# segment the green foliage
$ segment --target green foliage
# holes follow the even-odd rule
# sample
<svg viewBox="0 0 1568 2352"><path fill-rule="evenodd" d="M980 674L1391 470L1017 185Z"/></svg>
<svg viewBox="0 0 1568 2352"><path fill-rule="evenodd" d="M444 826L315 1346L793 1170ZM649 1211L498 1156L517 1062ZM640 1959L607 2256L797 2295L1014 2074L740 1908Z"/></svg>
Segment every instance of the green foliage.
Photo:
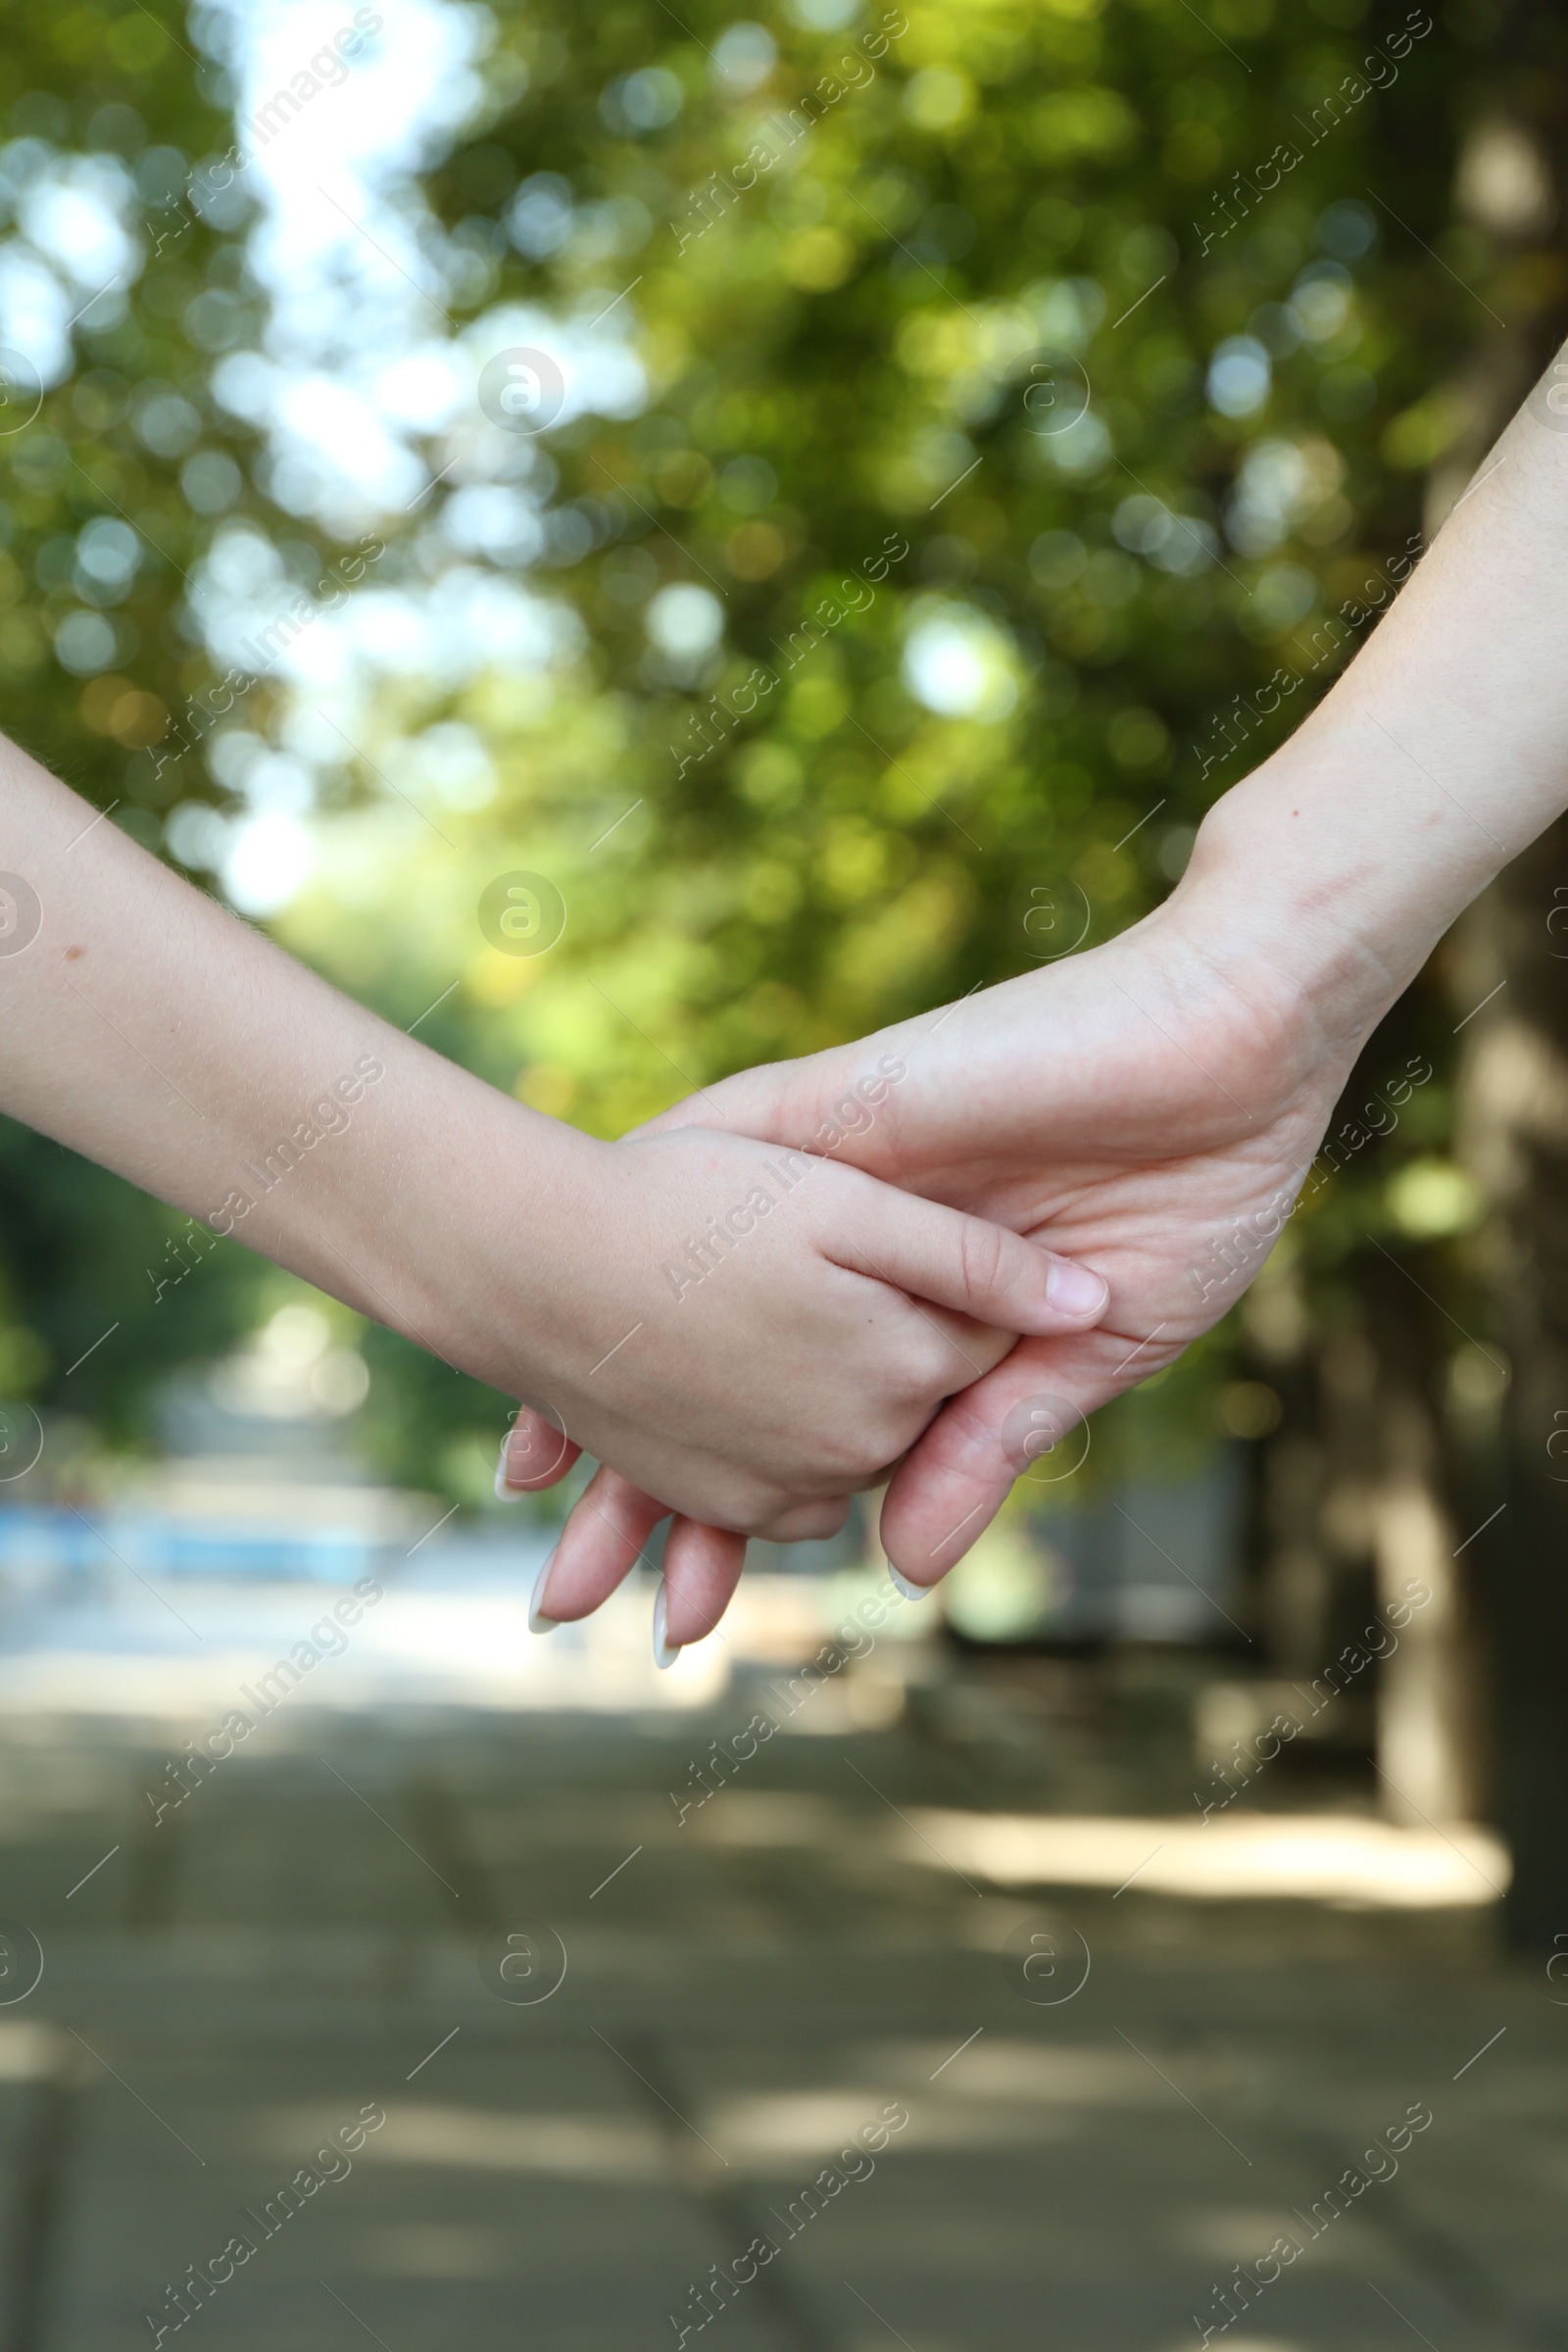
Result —
<svg viewBox="0 0 1568 2352"><path fill-rule="evenodd" d="M245 210L212 188L199 167L217 159L233 137L227 115L202 93L189 51L141 10L80 5L57 14L8 6L0 20L10 86L26 92L10 108L6 212L52 154L100 159L127 182L124 225L147 257L132 290L86 301L74 328L77 369L45 393L35 421L5 439L4 555L0 559L0 668L10 732L55 772L106 808L150 847L163 845L157 815L180 791L203 792L200 772L157 776L149 751L210 675L188 579L220 504L261 504L246 486L232 420L210 397L212 356L253 332L260 318L247 294L243 246L234 236ZM130 575L93 556L93 522L128 524L137 536ZM74 652L66 623L100 614L108 633L88 632Z"/></svg>
<svg viewBox="0 0 1568 2352"><path fill-rule="evenodd" d="M131 5L0 10L8 107L0 233L16 238L16 214L36 172L59 156L122 174L123 225L147 258L131 292L87 299L73 328L76 368L47 393L27 428L0 437L0 680L7 732L150 848L163 848L162 814L175 798L211 792L196 761L157 774L153 747L210 676L188 584L219 494L251 504L231 424L208 391L213 353L249 331L256 315L246 301L243 247L201 208L237 229L242 216L206 190L194 167L229 147L232 126L177 34ZM163 1369L215 1346L244 1324L254 1269L230 1247L180 1291L178 1312L155 1282L176 1269L166 1249L186 1222L54 1144L0 1121L1 1389L98 1416L120 1434L143 1431L151 1383ZM74 1360L118 1321L121 1331L74 1373Z"/></svg>
<svg viewBox="0 0 1568 2352"><path fill-rule="evenodd" d="M1553 262L1501 255L1450 214L1455 144L1490 21L1474 6L1412 38L1353 1L976 0L869 13L833 34L769 15L763 45L707 0L674 16L652 0L587 11L535 0L499 10L484 119L425 179L429 202L475 265L472 294L630 341L650 385L639 414L583 416L517 448L551 505L548 549L529 585L576 612L577 651L541 673L489 677L458 695L411 675L381 698L367 750L380 767L401 740L462 721L485 748L496 790L450 794L434 822L374 787L320 821L318 872L279 932L343 985L536 1106L612 1134L718 1072L858 1033L1123 927L1167 889L1204 808L1301 714L1365 629L1418 525L1419 475L1465 423L1451 380L1489 322L1474 286L1524 321L1557 296ZM191 511L187 452L148 445L150 388L181 398L258 528L299 538L248 475L244 437L209 396L212 356L255 331L240 207L166 204L185 224L146 269L123 319L82 332L83 366L6 455L9 550L0 561L0 666L14 732L150 842L172 802L208 794L195 753L163 769L147 746L208 675L184 583L217 517ZM130 7L42 17L0 8L20 109L55 142L197 162L232 136L184 52ZM42 1391L57 1397L78 1328L121 1312L148 1212L87 1170L55 1191L53 1150L9 1136L0 1180L18 1204L50 1191L52 1222L11 1287ZM372 1413L388 1457L440 1478L494 1403L391 1341L372 1340ZM81 594L68 543L98 514L129 516L147 552L112 620L123 652L84 683L49 648ZM545 874L567 909L560 944L529 957L491 945L474 910L495 876ZM249 1291L213 1260L203 1315L177 1324L192 1352L248 1313ZM135 1352L101 1367L100 1406L146 1373L157 1313L126 1307ZM415 564L429 514L390 524L386 578ZM1317 1211L1298 1226L1331 1260L1355 1245ZM1191 1418L1193 1382L1223 1375L1223 1347L1172 1384ZM1395 1051L1413 1052L1430 1022L1417 1004ZM1243 398L1266 352L1267 400Z"/></svg>
<svg viewBox="0 0 1568 2352"><path fill-rule="evenodd" d="M917 7L829 36L768 18L778 62L751 90L724 79L724 12L687 12L688 37L652 0L595 17L539 6L506 16L492 73L514 100L429 180L448 225L499 259L498 294L566 321L619 316L651 384L639 415L580 417L533 443L556 503L542 589L571 602L583 622L580 659L543 678L489 680L452 706L411 682L383 718L388 741L453 715L474 726L497 763L495 799L440 817L457 855L443 859L416 819L386 808L343 821L288 935L408 1020L452 988L421 1033L538 1106L611 1135L718 1072L853 1035L1121 928L1165 891L1204 808L1300 716L1369 627L1419 540L1419 472L1464 417L1446 381L1488 320L1464 281L1500 266L1447 210L1463 87L1474 62L1461 27L1374 34L1355 7L1198 15L1180 4ZM485 942L469 912L494 875L543 872L565 898L566 933L545 956L511 956ZM1219 1343L1128 1411L1128 1444L1213 1428L1228 1350ZM1293 1247L1330 1268L1360 1245L1383 1171L1373 1149L1300 1220ZM910 692L905 646L945 622L980 683L977 710L935 712ZM1235 336L1269 350L1273 383L1258 410L1227 416L1206 395L1210 361ZM723 637L708 659L661 653L649 617L680 587L716 598ZM1055 430L1085 378L1099 427ZM1401 1015L1400 1055L1432 1026L1418 1004Z"/></svg>
<svg viewBox="0 0 1568 2352"><path fill-rule="evenodd" d="M468 930L465 987L434 1033L535 1101L609 1131L715 1070L809 1048L1022 968L1036 953L1120 928L1165 889L1202 808L1326 683L1356 624L1327 617L1389 593L1382 569L1417 530L1416 482L1383 452L1428 445L1408 418L1484 314L1377 201L1384 190L1423 234L1444 219L1452 149L1432 137L1464 58L1451 34L1411 44L1391 93L1352 105L1315 146L1290 122L1354 74L1365 37L1239 8L1221 39L1172 0L1160 6L916 8L874 62L859 37L777 29L781 57L761 85L738 96L711 68L723 14L700 11L688 39L651 3L595 18L538 7L505 21L497 74L527 93L433 175L432 193L454 227L518 222L517 197L548 210L502 265L499 292L583 321L622 296L652 398L633 419L583 417L540 440L555 487L552 589L577 607L587 648L573 674L478 688L463 707L501 763L499 797L456 830L466 889L513 865L547 872L567 899L569 928L544 969L502 960ZM416 936L463 939L457 880L425 882L373 947L362 925L344 961L367 985L453 977ZM941 716L911 695L901 656L919 624L947 624L957 659L993 675L978 711ZM1275 346L1272 396L1255 415L1220 415L1203 391L1215 348L1249 334ZM649 605L681 584L721 600L721 647L684 663L649 643ZM328 956L353 832L294 933ZM1305 154L1244 218L1233 189L1291 134ZM413 880L430 839L382 815L377 834ZM1099 422L1056 432L1079 361ZM1201 235L1229 188L1238 224L1200 258ZM389 735L435 714L414 687Z"/></svg>

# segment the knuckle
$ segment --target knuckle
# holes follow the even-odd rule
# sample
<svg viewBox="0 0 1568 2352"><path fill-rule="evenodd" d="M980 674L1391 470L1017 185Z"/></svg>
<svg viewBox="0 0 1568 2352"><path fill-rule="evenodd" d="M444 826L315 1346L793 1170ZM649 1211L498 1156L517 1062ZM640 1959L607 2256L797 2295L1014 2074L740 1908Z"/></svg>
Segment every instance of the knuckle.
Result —
<svg viewBox="0 0 1568 2352"><path fill-rule="evenodd" d="M907 1411L928 1410L932 1402L952 1385L956 1358L953 1343L946 1335L923 1322L906 1350L898 1389L899 1402Z"/></svg>
<svg viewBox="0 0 1568 2352"><path fill-rule="evenodd" d="M870 1428L863 1428L836 1444L830 1455L822 1461L822 1492L834 1494L853 1489L864 1480L874 1477L890 1456L882 1445L874 1419Z"/></svg>
<svg viewBox="0 0 1568 2352"><path fill-rule="evenodd" d="M786 1498L782 1491L766 1481L743 1476L728 1482L719 1498L721 1506L715 1523L724 1525L736 1532L752 1535L777 1514Z"/></svg>
<svg viewBox="0 0 1568 2352"><path fill-rule="evenodd" d="M796 1542L825 1539L838 1533L848 1521L850 1506L847 1498L795 1505L781 1513L759 1532L776 1542Z"/></svg>
<svg viewBox="0 0 1568 2352"><path fill-rule="evenodd" d="M971 1300L988 1298L995 1289L1001 1269L1004 1237L998 1228L980 1219L965 1217L960 1237L960 1275L965 1297Z"/></svg>
<svg viewBox="0 0 1568 2352"><path fill-rule="evenodd" d="M845 1484L864 1485L880 1475L906 1450L931 1414L933 1400L928 1388L906 1404L887 1404L882 1410L866 1414L854 1458L845 1460Z"/></svg>
<svg viewBox="0 0 1568 2352"><path fill-rule="evenodd" d="M789 1504L820 1507L822 1499L842 1495L878 1471L890 1454L882 1449L883 1426L888 1417L885 1398L864 1405L856 1414L852 1425L846 1417L813 1448L810 1476L801 1478L786 1500Z"/></svg>

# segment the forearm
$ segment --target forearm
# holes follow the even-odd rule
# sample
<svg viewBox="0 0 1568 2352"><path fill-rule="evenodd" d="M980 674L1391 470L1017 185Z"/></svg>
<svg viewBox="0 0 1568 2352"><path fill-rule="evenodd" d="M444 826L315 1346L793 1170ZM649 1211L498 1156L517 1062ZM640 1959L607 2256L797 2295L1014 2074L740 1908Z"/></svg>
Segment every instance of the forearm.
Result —
<svg viewBox="0 0 1568 2352"><path fill-rule="evenodd" d="M529 1251L540 1253L541 1293L548 1291L549 1237L565 1229L564 1181L581 1139L513 1102L355 1004L157 861L10 745L0 742L0 871L23 880L38 903L16 891L21 924L0 938L0 1107L499 1385L529 1361L531 1333L519 1329L504 1357L458 1310L471 1281L476 1233L464 1208L488 1185L529 1191L539 1214L514 1240L518 1304L528 1298Z"/></svg>
<svg viewBox="0 0 1568 2352"><path fill-rule="evenodd" d="M545 1405L557 1429L695 1518L794 1536L831 1533L852 1490L906 1450L955 1386L1006 1353L1015 1333L1078 1333L1104 1311L1105 1288L1023 1241L828 1162L736 1136L691 1134L611 1146L539 1116L374 1019L167 870L9 746L0 749L0 1106L268 1254L510 1396Z"/></svg>
<svg viewBox="0 0 1568 2352"><path fill-rule="evenodd" d="M1568 669L1561 653L1568 622L1568 434L1547 430L1526 409L1511 423L1406 587L1348 671L1286 747L1218 803L1202 828L1190 871L1192 894L1227 907L1227 929L1245 931L1291 979L1309 989L1326 1024L1348 1037L1364 1031L1409 981L1460 909L1568 805Z"/></svg>

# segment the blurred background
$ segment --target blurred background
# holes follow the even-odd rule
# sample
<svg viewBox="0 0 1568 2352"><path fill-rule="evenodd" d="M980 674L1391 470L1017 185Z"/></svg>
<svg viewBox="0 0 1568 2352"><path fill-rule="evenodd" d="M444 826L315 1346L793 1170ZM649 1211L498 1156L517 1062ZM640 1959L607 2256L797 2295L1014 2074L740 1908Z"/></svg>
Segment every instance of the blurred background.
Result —
<svg viewBox="0 0 1568 2352"><path fill-rule="evenodd" d="M834 1544L759 1552L723 1636L653 1672L648 1571L587 1627L529 1642L525 1596L572 1493L502 1512L490 1481L512 1403L14 1123L0 1122L0 2193L5 2352L101 2352L197 2328L214 2346L631 2346L723 2329L736 2346L1153 2352L1219 2334L1242 2349L1565 2344L1568 1657L1561 1484L1568 1479L1568 837L1555 830L1486 895L1369 1044L1303 1203L1242 1306L1187 1356L1037 1464L935 1604L892 1595L866 1514ZM612 1136L718 1073L840 1040L1110 936L1172 887L1204 809L1298 720L1364 639L1568 325L1560 191L1568 25L1545 1L789 0L743 19L707 0L215 3L0 4L0 686L7 730L122 827L381 1013L539 1109Z"/></svg>

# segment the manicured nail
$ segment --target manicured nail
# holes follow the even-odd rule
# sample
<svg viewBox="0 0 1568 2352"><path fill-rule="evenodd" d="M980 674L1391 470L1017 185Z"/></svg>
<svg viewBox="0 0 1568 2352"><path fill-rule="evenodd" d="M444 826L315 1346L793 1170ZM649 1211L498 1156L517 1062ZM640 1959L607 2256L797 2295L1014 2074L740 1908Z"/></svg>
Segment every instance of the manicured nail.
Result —
<svg viewBox="0 0 1568 2352"><path fill-rule="evenodd" d="M507 1482L507 1471L511 1434L510 1430L502 1439L494 1489L497 1500L514 1502L522 1498L521 1492L509 1486Z"/></svg>
<svg viewBox="0 0 1568 2352"><path fill-rule="evenodd" d="M680 1654L682 1645L669 1643L666 1632L666 1591L662 1581L654 1605L653 1622L653 1652L657 1668L666 1670L672 1666Z"/></svg>
<svg viewBox="0 0 1568 2352"><path fill-rule="evenodd" d="M889 1579L906 1599L919 1602L928 1596L933 1588L914 1584L890 1564L888 1570Z"/></svg>
<svg viewBox="0 0 1568 2352"><path fill-rule="evenodd" d="M543 1613L541 1605L556 1555L556 1549L552 1548L536 1581L530 1602L528 1622L530 1631L536 1634L547 1634L555 1629L561 1621L554 1619Z"/></svg>
<svg viewBox="0 0 1568 2352"><path fill-rule="evenodd" d="M1048 1303L1058 1312L1077 1318L1097 1315L1103 1310L1108 1298L1108 1286L1102 1276L1070 1260L1054 1257L1047 1275L1046 1292Z"/></svg>

